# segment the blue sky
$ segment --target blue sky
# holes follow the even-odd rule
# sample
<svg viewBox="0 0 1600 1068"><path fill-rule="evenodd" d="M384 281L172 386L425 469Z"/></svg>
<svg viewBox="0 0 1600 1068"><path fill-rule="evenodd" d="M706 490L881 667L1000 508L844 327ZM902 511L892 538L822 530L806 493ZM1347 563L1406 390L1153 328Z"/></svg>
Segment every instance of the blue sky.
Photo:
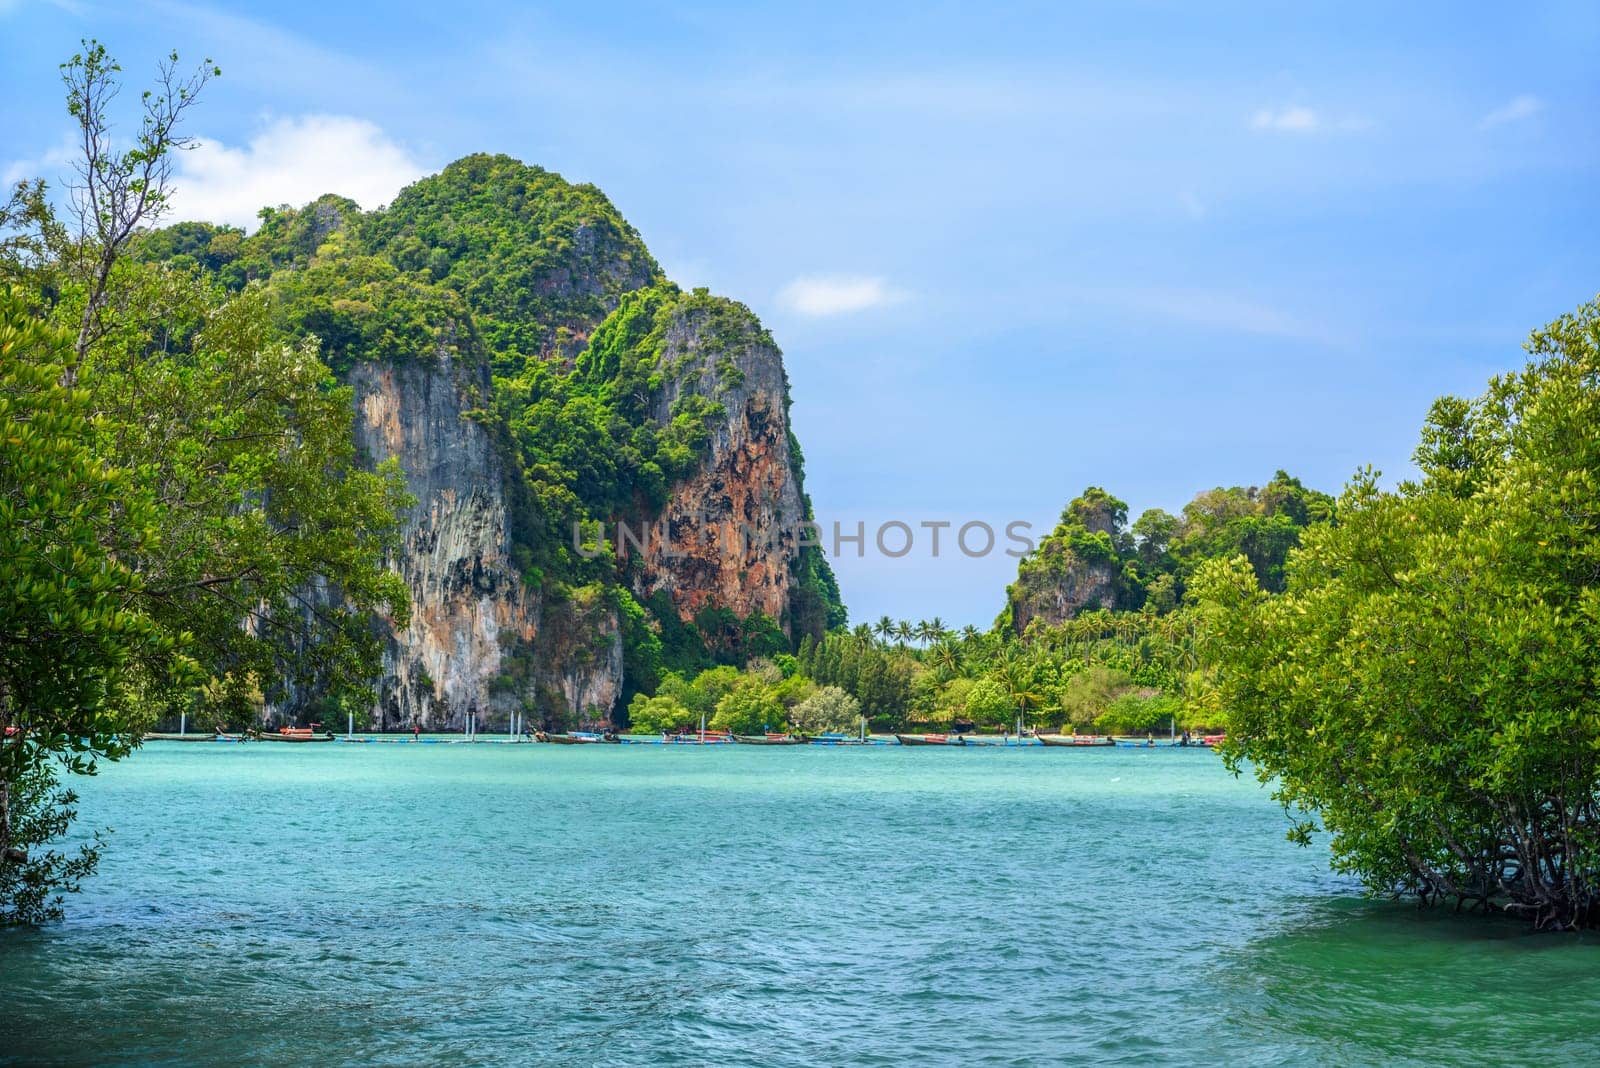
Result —
<svg viewBox="0 0 1600 1068"><path fill-rule="evenodd" d="M1489 375L1517 364L1526 331L1600 292L1600 6L1469 4L910 4L228 4L0 0L0 170L8 177L56 170L69 132L54 68L89 33L107 42L136 84L168 48L224 67L190 126L210 143L186 159L180 213L247 221L259 203L342 191L373 207L405 182L470 151L502 151L605 189L676 280L739 298L763 316L785 351L811 492L823 523L1027 520L1046 530L1067 498L1096 483L1142 508L1178 509L1201 487L1265 482L1280 467L1330 491L1366 462L1401 477L1429 400L1444 392L1476 394ZM835 560L852 615L989 623L1016 561L945 553Z"/></svg>

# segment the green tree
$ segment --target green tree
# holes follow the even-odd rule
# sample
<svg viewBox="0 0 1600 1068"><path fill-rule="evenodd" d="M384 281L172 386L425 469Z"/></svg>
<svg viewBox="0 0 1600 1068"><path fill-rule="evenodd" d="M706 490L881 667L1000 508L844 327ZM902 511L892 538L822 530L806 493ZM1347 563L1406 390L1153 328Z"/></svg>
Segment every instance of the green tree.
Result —
<svg viewBox="0 0 1600 1068"><path fill-rule="evenodd" d="M758 676L745 676L718 700L711 726L738 734L759 734L765 731L782 729L785 722L784 708L772 685Z"/></svg>
<svg viewBox="0 0 1600 1068"><path fill-rule="evenodd" d="M151 712L145 698L159 698L189 678L189 662L176 651L176 641L139 610L140 576L106 549L114 531L121 545L144 547L155 538L156 514L127 471L105 465L92 450L89 396L61 384L72 357L70 334L34 319L16 288L0 289L0 438L0 922L38 922L59 916L61 893L73 890L95 864L92 847L73 858L29 852L66 829L72 799L55 788L57 768L92 774L98 759L125 756Z"/></svg>
<svg viewBox="0 0 1600 1068"><path fill-rule="evenodd" d="M1591 303L1533 335L1526 369L1497 378L1476 402L1445 399L1433 407L1416 459L1424 478L1384 492L1371 470L1352 480L1338 503L1338 523L1309 528L1281 596L1263 593L1243 558L1210 563L1195 580L1203 599L1203 641L1215 675L1206 710L1225 710L1230 734L1225 756L1237 771L1248 761L1297 817L1290 836L1304 843L1319 824L1331 832L1334 864L1379 890L1512 909L1547 927L1593 926L1600 918L1600 516L1600 303Z"/></svg>
<svg viewBox="0 0 1600 1068"><path fill-rule="evenodd" d="M286 707L325 706L367 689L380 664L375 614L404 626L408 608L404 584L383 565L407 499L397 466L361 471L350 432L351 392L338 388L312 342L286 345L275 334L264 293L229 295L208 278L135 260L126 254L134 228L159 216L165 202L170 152L184 145L175 124L209 74L179 81L169 60L157 88L144 95L145 120L133 147L118 155L109 146L107 106L116 96L115 63L95 44L64 67L70 109L83 134L76 233L56 221L40 182L26 187L0 214L0 273L7 432L0 447L0 584L5 600L0 612L0 718L9 729L0 743L0 825L28 826L34 835L64 826L72 801L53 786L54 771L93 772L97 759L123 757L156 712L184 710L237 720L257 715L263 698ZM37 904L53 877L71 882L88 869L65 861L0 879ZM17 812L16 788L45 810ZM33 863L8 844L4 864Z"/></svg>
<svg viewBox="0 0 1600 1068"><path fill-rule="evenodd" d="M635 695L628 707L629 728L632 733L641 734L660 733L688 725L694 725L697 716L675 698L664 695L650 696L640 693Z"/></svg>
<svg viewBox="0 0 1600 1068"><path fill-rule="evenodd" d="M1129 690L1116 697L1101 715L1094 720L1095 729L1102 733L1145 733L1158 727L1165 728L1176 724L1182 713L1181 703L1178 699L1154 693Z"/></svg>
<svg viewBox="0 0 1600 1068"><path fill-rule="evenodd" d="M194 105L203 86L221 71L208 59L187 77L178 74L175 51L160 64L156 85L141 94L141 123L130 148L118 150L109 108L119 93L120 67L97 40L84 40L83 51L61 66L68 111L78 126L81 156L74 162L79 182L71 187L71 205L78 223L78 240L57 250L69 258L72 272L84 290L70 362L63 381L73 385L80 364L107 328L103 314L111 304L111 280L137 230L163 215L171 195L172 154L193 144L177 130L184 113Z"/></svg>
<svg viewBox="0 0 1600 1068"><path fill-rule="evenodd" d="M843 689L835 686L818 687L813 693L790 710L789 718L793 729L808 734L854 731L858 725L861 709L860 703Z"/></svg>
<svg viewBox="0 0 1600 1068"><path fill-rule="evenodd" d="M403 627L409 609L404 584L382 561L398 534L398 514L409 502L397 463L389 462L374 472L361 471L350 431L351 390L337 386L312 343L290 346L275 339L265 295L255 289L227 300L203 283L138 264L113 276L117 304L127 307L79 364L79 380L95 409L95 447L100 454L133 471L149 490L159 526L154 541L112 547L140 575L144 610L170 634L180 634L208 677L213 713L236 722L253 715L260 697L288 706L349 687L365 692L382 654L371 619L380 611ZM149 339L167 331L168 352L150 354Z"/></svg>
<svg viewBox="0 0 1600 1068"><path fill-rule="evenodd" d="M978 726L988 728L1009 726L1013 721L1017 710L1008 686L996 678L986 677L975 681L967 691L963 711L966 717Z"/></svg>
<svg viewBox="0 0 1600 1068"><path fill-rule="evenodd" d="M1112 706L1121 697L1135 688L1134 679L1124 671L1097 664L1069 678L1061 693L1060 703L1068 722L1076 728L1093 726Z"/></svg>
<svg viewBox="0 0 1600 1068"><path fill-rule="evenodd" d="M960 673L964 660L959 645L947 639L941 639L928 652L928 660L933 666L941 681L946 682Z"/></svg>

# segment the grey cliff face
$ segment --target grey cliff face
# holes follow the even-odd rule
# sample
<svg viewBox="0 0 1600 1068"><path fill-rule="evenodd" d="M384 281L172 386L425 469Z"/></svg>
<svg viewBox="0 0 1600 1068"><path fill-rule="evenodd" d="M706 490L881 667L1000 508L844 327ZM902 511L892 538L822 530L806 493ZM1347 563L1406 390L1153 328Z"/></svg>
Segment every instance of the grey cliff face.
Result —
<svg viewBox="0 0 1600 1068"><path fill-rule="evenodd" d="M465 414L489 387L484 371L441 361L397 364L357 364L347 378L355 392L357 445L375 462L398 457L416 502L405 518L402 543L392 562L411 590L412 612L409 625L388 634L374 726L381 728L459 729L475 713L482 729L499 728L519 709L535 725L559 702L581 714L596 708L608 712L621 688L622 656L620 633L610 608L565 604L547 612L537 592L525 584L512 559L504 474L489 433ZM514 671L513 656L524 658L530 666Z"/></svg>

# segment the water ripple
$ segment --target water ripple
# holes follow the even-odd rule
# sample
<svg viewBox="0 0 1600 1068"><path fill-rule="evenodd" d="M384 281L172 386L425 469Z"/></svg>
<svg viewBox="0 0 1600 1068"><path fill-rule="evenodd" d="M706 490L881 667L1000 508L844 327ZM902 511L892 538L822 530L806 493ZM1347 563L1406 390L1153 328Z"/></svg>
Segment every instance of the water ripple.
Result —
<svg viewBox="0 0 1600 1068"><path fill-rule="evenodd" d="M116 825L101 873L60 928L0 935L0 988L6 991L0 1063L38 1065L868 1065L1541 1063L1592 1062L1600 970L1595 944L1362 901L1325 869L1323 854L1286 845L1280 811L1252 784L1228 777L1210 755L1174 751L1089 753L494 747L151 747L83 786L83 826Z"/></svg>

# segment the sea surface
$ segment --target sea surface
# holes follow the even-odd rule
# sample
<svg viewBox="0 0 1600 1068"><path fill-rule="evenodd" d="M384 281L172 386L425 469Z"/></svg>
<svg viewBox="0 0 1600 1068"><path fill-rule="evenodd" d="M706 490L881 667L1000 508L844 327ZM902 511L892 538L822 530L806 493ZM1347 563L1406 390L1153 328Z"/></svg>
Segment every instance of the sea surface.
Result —
<svg viewBox="0 0 1600 1068"><path fill-rule="evenodd" d="M1285 817L1256 782L1232 778L1209 751L476 745L246 745L153 743L79 787L82 828L111 828L101 869L60 926L0 933L0 1063L35 1065L1038 1065L1042 1064L1573 1065L1600 1063L1600 945L1592 938L1529 934L1522 926L1367 900L1327 868L1326 843L1306 850L1284 842Z"/></svg>

